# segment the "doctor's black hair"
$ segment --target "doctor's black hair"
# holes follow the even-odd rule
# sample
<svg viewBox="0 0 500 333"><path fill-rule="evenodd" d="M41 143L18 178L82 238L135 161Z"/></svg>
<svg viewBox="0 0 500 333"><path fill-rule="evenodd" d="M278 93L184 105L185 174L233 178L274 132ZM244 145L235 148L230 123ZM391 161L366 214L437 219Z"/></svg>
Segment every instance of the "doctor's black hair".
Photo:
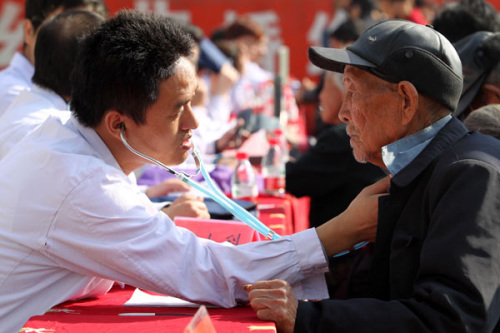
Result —
<svg viewBox="0 0 500 333"><path fill-rule="evenodd" d="M88 10L76 9L72 9L59 14L47 21L41 27L37 39L35 47L35 71L32 79L35 84L52 91L64 98L69 98L71 94L71 90L70 75L73 69L78 49L78 44L80 39L104 22L104 17Z"/></svg>
<svg viewBox="0 0 500 333"><path fill-rule="evenodd" d="M80 123L85 126L95 128L101 121L107 111L115 110L130 117L138 124L144 124L146 110L152 106L158 98L160 83L172 76L179 58L191 56L193 42L191 38L173 19L151 13L145 13L133 10L123 10L102 25L93 33L83 40L72 77L72 94L71 109Z"/></svg>
<svg viewBox="0 0 500 333"><path fill-rule="evenodd" d="M35 31L39 28L46 18L60 8L64 10L87 7L86 9L90 10L106 18L109 18L109 12L107 7L103 0L25 0L25 18L31 22Z"/></svg>

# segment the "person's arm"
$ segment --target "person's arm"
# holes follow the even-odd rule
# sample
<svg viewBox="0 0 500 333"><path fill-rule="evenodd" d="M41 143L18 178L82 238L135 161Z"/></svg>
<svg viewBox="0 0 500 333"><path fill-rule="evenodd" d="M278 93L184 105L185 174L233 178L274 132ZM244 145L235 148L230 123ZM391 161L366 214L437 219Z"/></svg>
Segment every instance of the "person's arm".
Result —
<svg viewBox="0 0 500 333"><path fill-rule="evenodd" d="M98 172L78 183L60 208L53 222L57 227L50 234L50 245L47 255L55 261L59 267L87 276L98 276L111 280L119 281L141 288L197 302L207 302L227 307L236 305L236 301L248 301L248 294L243 290L243 285L261 280L282 279L289 282L299 299L319 299L329 297L323 274L329 267L316 231L311 229L270 241L254 242L231 247L199 238L184 228L177 228L165 214L159 212L145 195L140 192L133 183L114 169L104 175Z"/></svg>

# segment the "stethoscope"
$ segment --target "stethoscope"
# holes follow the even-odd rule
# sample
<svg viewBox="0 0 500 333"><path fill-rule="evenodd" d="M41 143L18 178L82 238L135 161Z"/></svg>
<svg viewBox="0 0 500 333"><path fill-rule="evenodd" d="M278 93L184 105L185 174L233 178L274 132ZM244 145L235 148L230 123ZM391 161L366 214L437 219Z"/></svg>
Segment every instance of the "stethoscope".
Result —
<svg viewBox="0 0 500 333"><path fill-rule="evenodd" d="M214 200L240 220L264 236L269 239L278 239L280 236L239 205L227 197L218 187L214 182L206 170L198 150L193 146L191 153L196 165L196 170L194 174L190 175L185 172L176 171L159 161L151 157L136 150L130 146L124 136L125 125L122 123L120 126L120 133L121 139L126 148L133 153L164 169L173 175L178 179L188 184ZM210 190L202 186L191 178L196 176L201 173L210 188ZM353 249L357 250L370 243L365 241L354 245ZM334 255L333 257L340 257L351 252L347 250Z"/></svg>
<svg viewBox="0 0 500 333"><path fill-rule="evenodd" d="M218 187L211 178L206 169L201 158L198 150L193 146L191 153L196 165L196 170L195 174L191 175L185 172L176 171L157 160L132 148L124 137L125 126L122 122L120 125L120 133L121 139L126 148L133 153L152 163L161 167L173 175L178 179L186 183L206 195L210 197L231 213L241 221L245 223L268 239L278 239L280 236L239 205L227 197ZM198 175L200 172L208 185L210 190L202 186L191 178Z"/></svg>

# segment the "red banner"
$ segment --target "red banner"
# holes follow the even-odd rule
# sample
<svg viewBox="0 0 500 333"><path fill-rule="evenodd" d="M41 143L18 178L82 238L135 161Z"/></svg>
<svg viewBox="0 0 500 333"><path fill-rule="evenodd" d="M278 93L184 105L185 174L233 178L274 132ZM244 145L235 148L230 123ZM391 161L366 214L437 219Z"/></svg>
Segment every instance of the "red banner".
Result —
<svg viewBox="0 0 500 333"><path fill-rule="evenodd" d="M192 23L202 28L207 35L222 24L233 21L236 16L246 14L263 26L270 39L269 53L263 62L263 66L272 71L276 71L276 53L280 45L287 45L290 49L290 74L300 79L305 76L312 76L318 73L317 69L308 62L307 55L308 45L321 45L322 33L332 18L332 0L254 0L250 1L232 0L105 0L112 14L123 8L133 8L146 11L150 10L163 14L176 17L181 20ZM9 62L14 52L22 46L23 35L22 28L22 21L24 13L24 0L0 0L0 68L5 67ZM500 0L490 0L496 8L500 8Z"/></svg>
<svg viewBox="0 0 500 333"><path fill-rule="evenodd" d="M290 74L298 78L316 74L308 69L307 50L308 45L320 45L322 32L331 17L331 0L254 0L250 1L222 0L107 0L106 2L112 14L123 8L133 8L141 10L150 10L186 21L201 27L207 35L224 23L233 21L236 16L246 14L263 26L269 37L269 55L263 60L263 64L267 69L275 71L276 66L276 53L280 45L287 45L290 49ZM5 67L9 62L14 52L22 46L22 21L24 13L24 0L0 0L0 68Z"/></svg>

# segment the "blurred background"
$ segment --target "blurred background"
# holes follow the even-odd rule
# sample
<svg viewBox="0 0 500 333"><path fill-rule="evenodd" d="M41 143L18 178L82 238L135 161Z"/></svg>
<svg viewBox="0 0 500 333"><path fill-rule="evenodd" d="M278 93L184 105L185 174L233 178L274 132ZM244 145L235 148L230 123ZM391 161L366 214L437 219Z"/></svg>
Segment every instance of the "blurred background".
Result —
<svg viewBox="0 0 500 333"><path fill-rule="evenodd" d="M324 44L324 32L334 23L336 9L345 6L344 2L350 0L242 0L105 0L111 15L123 8L133 8L146 11L150 10L177 18L183 21L197 25L208 35L221 26L229 23L239 16L248 15L263 27L269 39L268 52L262 60L262 67L274 72L277 65L277 51L282 44L290 47L290 75L300 80L306 77L314 78L320 73L307 61L307 46ZM24 13L24 0L0 0L0 68L7 66L15 51L22 47L22 21ZM500 0L491 0L490 3L500 9ZM440 4L442 0L435 0L437 4L431 3L425 5L431 7Z"/></svg>

